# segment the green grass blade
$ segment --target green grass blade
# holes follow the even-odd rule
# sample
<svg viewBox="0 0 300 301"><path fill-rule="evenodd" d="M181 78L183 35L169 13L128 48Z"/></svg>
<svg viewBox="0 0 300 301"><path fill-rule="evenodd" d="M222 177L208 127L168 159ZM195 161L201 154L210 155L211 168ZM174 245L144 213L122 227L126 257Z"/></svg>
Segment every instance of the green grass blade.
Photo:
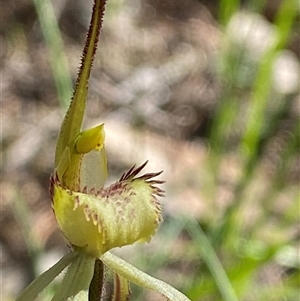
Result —
<svg viewBox="0 0 300 301"><path fill-rule="evenodd" d="M220 0L219 9L219 18L220 22L222 25L226 25L230 19L233 14L239 9L240 1L241 0Z"/></svg>
<svg viewBox="0 0 300 301"><path fill-rule="evenodd" d="M41 27L47 46L49 52L50 62L52 69L54 79L56 86L58 97L60 102L60 106L65 109L69 103L72 91L72 81L69 70L67 59L63 47L63 43L54 10L50 0L33 0L36 9Z"/></svg>
<svg viewBox="0 0 300 301"><path fill-rule="evenodd" d="M244 190L253 177L253 173L256 169L259 157L259 150L263 142L262 131L263 127L272 128L277 121L276 116L279 112L274 113L274 116L269 117L274 124L266 125L266 115L269 98L272 85L272 75L274 63L281 49L285 47L288 41L288 38L291 33L298 11L295 0L287 0L282 2L274 22L274 27L277 34L277 40L267 51L262 58L258 70L252 89L250 98L250 102L248 110L248 116L246 116L245 129L242 135L239 145L239 151L243 159L242 176L235 188L234 193L234 197L230 205L225 212L218 228L212 230L213 245L225 243L229 246L239 234L240 228L239 210L245 199L243 196ZM213 135L223 137L223 130L220 126L216 130L220 132Z"/></svg>
<svg viewBox="0 0 300 301"><path fill-rule="evenodd" d="M20 228L23 237L26 244L27 248L29 254L32 267L33 276L37 276L37 263L40 256L44 250L41 242L34 236L32 232L31 217L31 212L29 207L25 200L20 196L16 188L14 188L14 194L12 206L13 206L13 212Z"/></svg>
<svg viewBox="0 0 300 301"><path fill-rule="evenodd" d="M219 290L222 296L224 301L236 301L238 300L235 292L222 265L217 256L215 251L212 246L209 240L201 228L199 224L194 221L188 220L184 220L185 226L197 247L199 254L207 266L210 271Z"/></svg>
<svg viewBox="0 0 300 301"><path fill-rule="evenodd" d="M262 59L253 87L251 99L251 105L248 114L248 120L246 124L245 132L240 145L240 150L246 161L246 164L254 158L257 154L259 141L262 127L264 123L266 107L272 83L272 75L274 62L277 57L279 52L286 44L298 11L295 0L287 0L282 2L282 5L279 10L275 22L275 27L277 31L277 42L267 51Z"/></svg>

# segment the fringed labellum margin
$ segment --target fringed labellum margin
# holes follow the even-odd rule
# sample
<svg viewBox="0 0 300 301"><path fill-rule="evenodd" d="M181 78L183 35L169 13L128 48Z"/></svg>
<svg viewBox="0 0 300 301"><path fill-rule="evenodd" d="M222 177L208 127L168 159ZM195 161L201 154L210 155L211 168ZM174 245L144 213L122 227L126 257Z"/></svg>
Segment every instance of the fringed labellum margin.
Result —
<svg viewBox="0 0 300 301"><path fill-rule="evenodd" d="M79 192L72 191L62 186L57 176L52 176L51 181L51 192L53 209L58 223L64 235L73 246L81 248L88 254L97 257L101 256L105 252L115 247L119 247L131 244L137 241L149 241L154 234L159 224L162 220L161 212L162 207L156 196L163 196L164 191L155 185L164 182L152 179L162 173L150 173L136 178L136 176L148 162L135 169L134 167L124 174L118 182L98 191L91 189L89 191L85 188Z"/></svg>

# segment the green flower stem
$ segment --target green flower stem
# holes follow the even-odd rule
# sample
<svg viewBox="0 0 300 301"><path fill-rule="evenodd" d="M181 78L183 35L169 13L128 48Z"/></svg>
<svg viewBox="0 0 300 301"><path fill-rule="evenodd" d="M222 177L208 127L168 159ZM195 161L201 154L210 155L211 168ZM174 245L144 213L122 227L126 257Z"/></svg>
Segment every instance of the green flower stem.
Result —
<svg viewBox="0 0 300 301"><path fill-rule="evenodd" d="M94 268L95 262L95 258L87 255L83 252L79 252L79 256L77 256L73 263L69 267L66 274L54 296L51 301L61 301L65 300L72 301L88 301L89 290L90 284L93 277Z"/></svg>
<svg viewBox="0 0 300 301"><path fill-rule="evenodd" d="M147 274L139 270L130 264L123 260L117 256L109 252L107 252L102 255L100 259L110 268L116 273L124 277L128 280L144 288L148 289L153 290L163 295L169 299L173 301L191 301L187 297L173 287L162 281L154 278Z"/></svg>
<svg viewBox="0 0 300 301"><path fill-rule="evenodd" d="M29 284L26 288L16 300L17 301L33 301L45 288L47 286L53 281L53 279L57 277L60 272L66 268L69 264L75 260L78 255L78 253L76 252L72 252L67 254L59 261L52 267L45 272Z"/></svg>

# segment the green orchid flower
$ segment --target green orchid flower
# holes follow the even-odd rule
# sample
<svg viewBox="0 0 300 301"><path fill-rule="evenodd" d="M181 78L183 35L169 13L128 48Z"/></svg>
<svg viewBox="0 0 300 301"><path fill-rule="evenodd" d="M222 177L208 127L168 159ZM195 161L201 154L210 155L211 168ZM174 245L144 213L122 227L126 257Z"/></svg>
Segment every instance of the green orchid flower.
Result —
<svg viewBox="0 0 300 301"><path fill-rule="evenodd" d="M63 279L53 297L52 301L88 301L100 300L103 294L104 272L104 265L112 270L114 274L114 291L112 300L117 301L129 300L130 294L129 281L145 288L156 291L170 300L179 301L190 300L181 293L169 285L144 273L109 251L114 248L132 244L138 241L150 241L162 219L162 206L157 198L164 196L164 191L158 186L164 182L154 178L162 172L150 173L138 177L147 162L137 168L133 167L121 176L120 180L106 188L104 186L107 175L107 164L105 148L105 133L103 124L87 130L81 130L85 110L89 79L104 14L105 1L95 0L91 21L83 53L82 60L72 100L63 121L58 139L55 156L55 168L50 180L50 192L52 200L52 205L56 220L69 246L71 251L52 267L37 278L22 292L16 301L30 301L35 299L43 289L49 285L62 271L67 269Z"/></svg>

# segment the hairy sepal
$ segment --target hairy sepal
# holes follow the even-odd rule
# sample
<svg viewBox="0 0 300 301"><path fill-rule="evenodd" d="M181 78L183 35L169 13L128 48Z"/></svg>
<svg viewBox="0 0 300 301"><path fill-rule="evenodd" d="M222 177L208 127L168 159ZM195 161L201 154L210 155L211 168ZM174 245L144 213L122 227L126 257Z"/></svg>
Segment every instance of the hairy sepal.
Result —
<svg viewBox="0 0 300 301"><path fill-rule="evenodd" d="M76 82L76 85L70 105L62 123L57 143L55 155L55 167L57 167L66 147L73 149L75 139L80 133L85 110L88 91L88 84L93 63L98 43L100 31L102 24L106 0L95 0L93 8L92 16L82 56L82 60Z"/></svg>

